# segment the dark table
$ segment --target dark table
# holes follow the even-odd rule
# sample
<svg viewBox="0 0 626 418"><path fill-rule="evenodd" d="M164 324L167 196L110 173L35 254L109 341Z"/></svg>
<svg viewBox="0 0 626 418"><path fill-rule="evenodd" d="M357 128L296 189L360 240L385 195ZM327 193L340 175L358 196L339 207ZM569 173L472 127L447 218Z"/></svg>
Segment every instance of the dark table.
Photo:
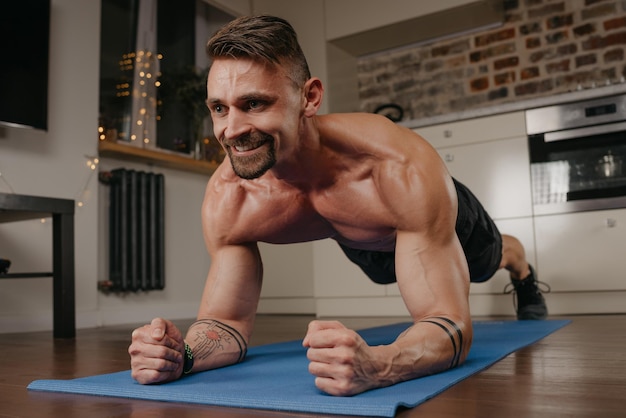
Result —
<svg viewBox="0 0 626 418"><path fill-rule="evenodd" d="M55 338L74 338L76 333L75 324L75 291L74 220L75 200L14 194L0 193L0 223L11 222L52 217L53 221L53 261L52 272L36 273L12 273L0 275L0 278L22 278L51 276L53 280L53 334Z"/></svg>

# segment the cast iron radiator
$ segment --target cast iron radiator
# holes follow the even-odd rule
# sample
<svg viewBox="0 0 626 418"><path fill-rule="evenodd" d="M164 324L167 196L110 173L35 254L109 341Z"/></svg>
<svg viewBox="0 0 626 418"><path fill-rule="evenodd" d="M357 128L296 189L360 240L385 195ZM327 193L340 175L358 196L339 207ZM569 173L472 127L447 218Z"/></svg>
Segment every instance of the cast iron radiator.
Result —
<svg viewBox="0 0 626 418"><path fill-rule="evenodd" d="M164 270L164 175L124 169L116 169L111 171L109 179L110 189L109 244L109 265L110 283L108 283L108 291L131 291L163 289L165 285Z"/></svg>

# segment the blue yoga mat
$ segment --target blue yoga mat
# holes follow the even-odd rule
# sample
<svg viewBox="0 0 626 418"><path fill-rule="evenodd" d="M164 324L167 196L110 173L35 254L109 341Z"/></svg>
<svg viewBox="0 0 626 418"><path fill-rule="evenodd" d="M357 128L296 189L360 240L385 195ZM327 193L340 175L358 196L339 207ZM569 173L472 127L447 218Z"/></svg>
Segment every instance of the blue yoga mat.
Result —
<svg viewBox="0 0 626 418"><path fill-rule="evenodd" d="M415 407L462 380L484 369L518 349L528 346L554 332L570 322L566 320L548 320L544 321L482 321L474 323L474 342L467 360L463 365L445 372L370 391L351 397L336 397L325 394L315 387L313 376L308 373L308 361L300 340L251 348L245 361L236 365L191 375L171 383L160 385L141 385L135 382L128 371L69 380L36 380L28 386L28 390L70 393L235 407L324 414L352 415L393 417L399 407ZM359 332L370 345L389 344L411 324L404 323L368 329Z"/></svg>

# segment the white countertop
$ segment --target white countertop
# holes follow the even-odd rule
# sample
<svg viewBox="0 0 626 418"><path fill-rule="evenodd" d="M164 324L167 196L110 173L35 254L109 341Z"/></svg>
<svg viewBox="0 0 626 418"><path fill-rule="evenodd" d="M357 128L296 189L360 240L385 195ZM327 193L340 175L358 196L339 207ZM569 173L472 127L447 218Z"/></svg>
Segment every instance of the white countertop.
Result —
<svg viewBox="0 0 626 418"><path fill-rule="evenodd" d="M618 83L611 85L574 91L551 96L513 102L441 115L399 122L399 124L412 129L415 128L488 116L505 113L542 107L571 102L587 100L614 95L626 93L626 83Z"/></svg>

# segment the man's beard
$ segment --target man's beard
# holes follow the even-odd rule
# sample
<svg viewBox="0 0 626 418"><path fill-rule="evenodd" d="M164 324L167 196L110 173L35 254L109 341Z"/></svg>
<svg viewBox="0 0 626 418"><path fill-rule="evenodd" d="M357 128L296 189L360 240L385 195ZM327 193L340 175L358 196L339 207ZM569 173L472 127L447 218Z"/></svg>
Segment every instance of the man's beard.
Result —
<svg viewBox="0 0 626 418"><path fill-rule="evenodd" d="M247 180L258 178L275 165L276 161L276 156L273 136L261 133L252 133L238 138L232 145L226 147L233 171L240 177ZM233 155L232 149L236 145L250 145L257 146L261 144L265 144L262 146L267 146L267 153L255 153L254 155L242 157Z"/></svg>

